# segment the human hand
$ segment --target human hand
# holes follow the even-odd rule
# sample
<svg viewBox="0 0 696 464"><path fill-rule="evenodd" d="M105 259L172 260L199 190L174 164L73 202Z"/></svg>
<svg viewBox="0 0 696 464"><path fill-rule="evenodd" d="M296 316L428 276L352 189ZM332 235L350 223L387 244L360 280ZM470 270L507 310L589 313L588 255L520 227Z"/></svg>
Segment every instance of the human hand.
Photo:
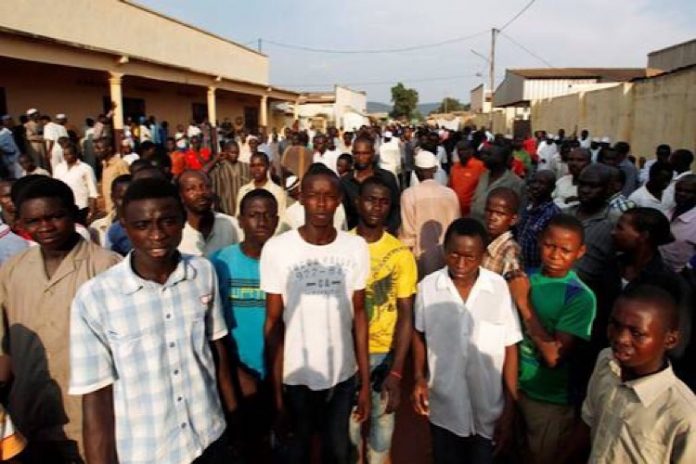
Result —
<svg viewBox="0 0 696 464"><path fill-rule="evenodd" d="M382 386L382 398L386 395L387 403L385 413L389 414L394 412L398 407L400 403L401 387L400 380L396 375L389 374L385 379Z"/></svg>
<svg viewBox="0 0 696 464"><path fill-rule="evenodd" d="M356 406L353 415L354 418L357 422L362 423L369 417L371 404L371 398L370 387L369 383L365 385L361 385L359 392Z"/></svg>
<svg viewBox="0 0 696 464"><path fill-rule="evenodd" d="M412 395L412 399L414 408L416 413L420 415L428 416L430 411L429 406L429 396L427 382L425 379L420 379L416 381Z"/></svg>

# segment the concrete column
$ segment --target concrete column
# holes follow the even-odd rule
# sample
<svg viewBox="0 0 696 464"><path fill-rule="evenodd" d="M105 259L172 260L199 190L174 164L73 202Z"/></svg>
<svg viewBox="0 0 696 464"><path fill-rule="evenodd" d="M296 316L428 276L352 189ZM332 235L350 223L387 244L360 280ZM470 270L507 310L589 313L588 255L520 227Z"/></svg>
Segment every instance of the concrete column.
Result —
<svg viewBox="0 0 696 464"><path fill-rule="evenodd" d="M211 86L212 87L208 87L207 95L207 99L208 119L211 125L215 127L217 123L216 102L216 88Z"/></svg>
<svg viewBox="0 0 696 464"><path fill-rule="evenodd" d="M293 115L293 122L298 120L299 118L299 99L296 99L294 104Z"/></svg>
<svg viewBox="0 0 696 464"><path fill-rule="evenodd" d="M121 143L123 139L124 120L122 94L122 79L124 75L123 73L110 72L109 75L110 97L112 102L116 104L112 118L113 124L113 139L115 151L120 153L122 148Z"/></svg>
<svg viewBox="0 0 696 464"><path fill-rule="evenodd" d="M261 127L268 127L268 97L264 94L260 99L260 103L259 120L258 122Z"/></svg>

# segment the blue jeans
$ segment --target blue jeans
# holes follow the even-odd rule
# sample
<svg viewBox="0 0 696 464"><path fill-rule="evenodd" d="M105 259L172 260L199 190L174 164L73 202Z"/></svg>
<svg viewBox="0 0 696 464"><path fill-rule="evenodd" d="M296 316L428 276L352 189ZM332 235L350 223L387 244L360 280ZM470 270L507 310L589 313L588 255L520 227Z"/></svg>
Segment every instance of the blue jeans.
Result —
<svg viewBox="0 0 696 464"><path fill-rule="evenodd" d="M462 437L455 434L446 429L442 428L430 423L432 442L433 457L435 464L457 464L465 462L469 464L493 464L493 445L491 440L478 435L474 435L466 437Z"/></svg>
<svg viewBox="0 0 696 464"><path fill-rule="evenodd" d="M371 411L367 444L367 457L365 461L370 464L380 464L384 463L389 455L394 427L394 413L386 414L385 411L387 403L387 397L382 398L381 392L371 389L371 400L372 406ZM361 428L361 424L355 421L351 414L350 423L350 436L351 442L356 450L361 450L363 443ZM372 371L383 362L387 355L387 352L382 354L370 354L370 369Z"/></svg>

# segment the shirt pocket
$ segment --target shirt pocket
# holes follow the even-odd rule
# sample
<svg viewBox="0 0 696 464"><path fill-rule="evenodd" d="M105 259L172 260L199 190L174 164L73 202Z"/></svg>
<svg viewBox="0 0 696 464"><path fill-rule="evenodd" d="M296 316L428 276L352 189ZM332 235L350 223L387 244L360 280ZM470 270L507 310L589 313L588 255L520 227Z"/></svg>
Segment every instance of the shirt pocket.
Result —
<svg viewBox="0 0 696 464"><path fill-rule="evenodd" d="M504 325L483 320L475 321L473 330L472 345L469 350L470 354L474 354L484 362L498 370L502 371L505 355L505 341L506 329Z"/></svg>

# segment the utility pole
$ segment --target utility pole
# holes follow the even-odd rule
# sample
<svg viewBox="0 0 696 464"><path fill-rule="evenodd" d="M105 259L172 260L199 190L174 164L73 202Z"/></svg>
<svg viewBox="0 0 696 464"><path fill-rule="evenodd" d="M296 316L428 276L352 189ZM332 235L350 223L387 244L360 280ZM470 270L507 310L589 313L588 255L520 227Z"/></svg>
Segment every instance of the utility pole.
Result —
<svg viewBox="0 0 696 464"><path fill-rule="evenodd" d="M491 101L490 122L491 128L492 130L493 116L493 101L495 89L495 51L496 37L497 29L492 27L491 34L491 42L490 57L489 66L490 64L489 73L489 87L491 95ZM484 103L485 101L485 90L484 92Z"/></svg>
<svg viewBox="0 0 696 464"><path fill-rule="evenodd" d="M262 53L262 40L260 37L258 40L257 48L258 52Z"/></svg>

